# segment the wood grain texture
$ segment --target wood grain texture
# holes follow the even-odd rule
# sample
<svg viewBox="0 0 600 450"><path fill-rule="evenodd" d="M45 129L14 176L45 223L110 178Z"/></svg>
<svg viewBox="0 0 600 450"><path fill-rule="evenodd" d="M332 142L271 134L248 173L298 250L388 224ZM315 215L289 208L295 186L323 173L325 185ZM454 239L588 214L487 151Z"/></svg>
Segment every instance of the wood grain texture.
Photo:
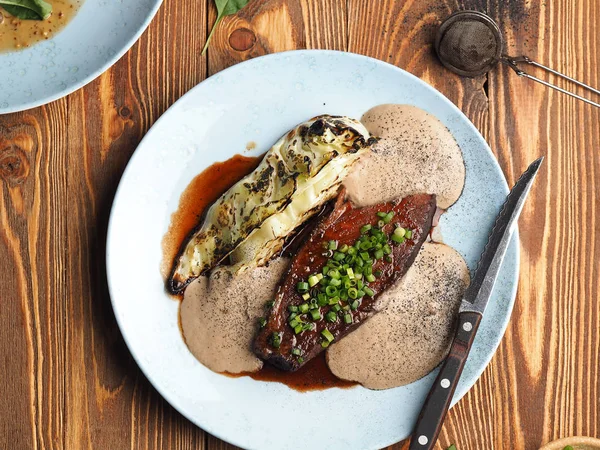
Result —
<svg viewBox="0 0 600 450"><path fill-rule="evenodd" d="M488 12L501 24L509 54L524 54L600 87L600 3L595 0L510 1L488 0L254 0L242 11L221 21L206 57L199 54L216 15L210 0L166 0L147 32L113 68L82 90L44 107L0 117L0 393L6 405L0 412L0 449L229 449L236 448L208 435L183 418L157 394L133 362L118 331L110 305L103 264L108 213L119 178L140 139L167 107L207 76L243 60L271 52L303 48L339 49L369 55L406 69L433 85L460 107L488 140L511 185L531 160L544 153L547 158L521 218L521 276L515 310L499 350L473 389L449 413L437 449L455 442L460 450L537 449L543 442L569 435L600 436L600 299L597 282L600 274L599 183L600 111L518 77L504 66L476 79L463 79L448 72L437 62L431 46L437 27L448 14L463 8ZM395 444L391 449L405 449L407 444Z"/></svg>

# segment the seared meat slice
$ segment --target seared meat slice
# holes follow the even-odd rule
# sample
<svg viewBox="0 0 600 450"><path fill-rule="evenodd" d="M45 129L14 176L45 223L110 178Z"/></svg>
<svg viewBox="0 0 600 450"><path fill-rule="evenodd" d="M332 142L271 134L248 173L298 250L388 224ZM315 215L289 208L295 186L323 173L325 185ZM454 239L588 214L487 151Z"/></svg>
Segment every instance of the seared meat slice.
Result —
<svg viewBox="0 0 600 450"><path fill-rule="evenodd" d="M423 194L409 196L403 199L357 209L344 199L346 193L342 191L332 212L321 220L298 251L278 288L267 322L255 339L254 350L259 357L283 370L294 371L326 348L330 342L341 339L382 308L377 302L379 295L405 275L430 231L436 207L435 196Z"/></svg>

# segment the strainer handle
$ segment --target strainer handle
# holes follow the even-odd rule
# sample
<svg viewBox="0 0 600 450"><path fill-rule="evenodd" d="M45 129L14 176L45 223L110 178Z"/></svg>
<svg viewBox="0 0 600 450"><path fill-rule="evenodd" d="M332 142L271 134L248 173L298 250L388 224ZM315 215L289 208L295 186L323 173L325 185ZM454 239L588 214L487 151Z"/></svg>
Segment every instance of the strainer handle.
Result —
<svg viewBox="0 0 600 450"><path fill-rule="evenodd" d="M598 103L555 85L529 74L518 67L517 63L526 63L542 69L571 82L597 95L600 95L600 90L594 88L557 71L532 60L526 56L511 57L503 54L502 58L502 62L508 65L518 76L530 79L543 85L551 88L575 98L596 107L600 108L600 103Z"/></svg>

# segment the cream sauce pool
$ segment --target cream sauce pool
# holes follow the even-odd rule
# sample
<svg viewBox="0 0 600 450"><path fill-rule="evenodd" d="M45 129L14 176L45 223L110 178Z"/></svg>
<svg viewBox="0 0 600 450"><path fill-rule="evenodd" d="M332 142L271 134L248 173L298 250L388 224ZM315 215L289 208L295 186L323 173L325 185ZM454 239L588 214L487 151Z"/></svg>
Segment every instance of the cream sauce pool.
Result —
<svg viewBox="0 0 600 450"><path fill-rule="evenodd" d="M462 258L446 245L430 243L425 245L414 266L404 280L386 294L388 307L331 348L327 356L330 368L338 377L359 382L370 388L381 389L409 383L427 374L445 357L450 343L451 330L460 296L467 282L468 272ZM359 205L368 205L416 193L436 194L440 208L448 208L459 198L464 185L465 170L461 151L449 131L434 117L416 107L404 105L380 105L368 111L362 119L370 133L381 138L371 152L357 163L344 183L351 199ZM279 258L267 265L233 277L226 267L216 268L209 277L202 277L187 288L181 308L181 324L187 345L196 358L213 371L235 373L259 371L263 363L252 353L252 342L256 332L258 318L266 315L265 304L274 297L276 286L288 266L288 260ZM405 333L398 333L395 326L402 326ZM350 363L361 360L363 368Z"/></svg>
<svg viewBox="0 0 600 450"><path fill-rule="evenodd" d="M20 50L28 47L40 41L50 39L63 29L66 25L75 15L84 0L47 0L52 6L52 14L45 20L22 20L11 16L0 7L0 52Z"/></svg>

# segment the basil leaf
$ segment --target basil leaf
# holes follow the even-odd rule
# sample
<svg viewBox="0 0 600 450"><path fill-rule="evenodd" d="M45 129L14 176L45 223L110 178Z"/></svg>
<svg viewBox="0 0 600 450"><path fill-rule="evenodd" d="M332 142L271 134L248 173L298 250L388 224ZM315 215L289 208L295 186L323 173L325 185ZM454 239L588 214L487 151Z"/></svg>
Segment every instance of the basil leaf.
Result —
<svg viewBox="0 0 600 450"><path fill-rule="evenodd" d="M226 16L234 14L238 12L248 4L250 0L214 0L215 4L217 8L217 18L210 33L208 37L205 45L203 49L202 53L203 55L206 51L213 34L220 21Z"/></svg>
<svg viewBox="0 0 600 450"><path fill-rule="evenodd" d="M43 0L0 0L0 6L4 9L11 15L23 20L43 20L48 18L52 11L52 6Z"/></svg>

